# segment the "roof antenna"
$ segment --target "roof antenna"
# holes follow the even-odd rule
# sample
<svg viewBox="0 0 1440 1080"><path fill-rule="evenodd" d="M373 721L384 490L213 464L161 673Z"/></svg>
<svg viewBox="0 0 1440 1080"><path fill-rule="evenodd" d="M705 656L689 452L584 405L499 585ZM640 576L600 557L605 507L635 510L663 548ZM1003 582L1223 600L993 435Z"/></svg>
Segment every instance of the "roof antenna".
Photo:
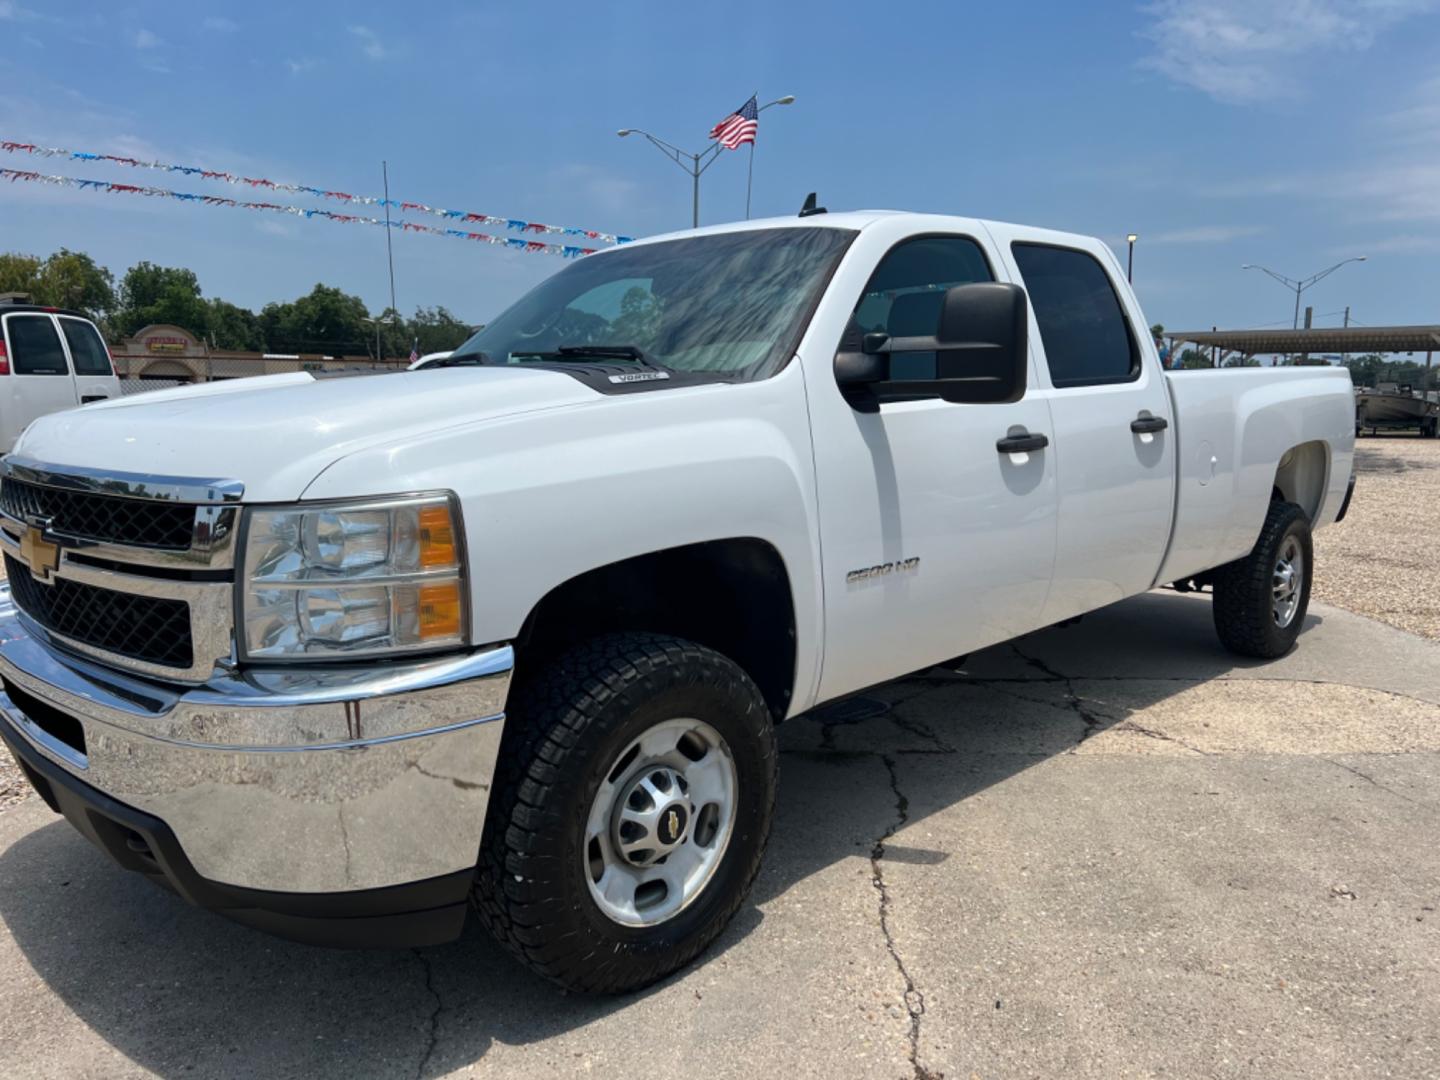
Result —
<svg viewBox="0 0 1440 1080"><path fill-rule="evenodd" d="M798 216L802 218L818 214L828 213L826 208L817 206L817 192L811 192L807 196Z"/></svg>

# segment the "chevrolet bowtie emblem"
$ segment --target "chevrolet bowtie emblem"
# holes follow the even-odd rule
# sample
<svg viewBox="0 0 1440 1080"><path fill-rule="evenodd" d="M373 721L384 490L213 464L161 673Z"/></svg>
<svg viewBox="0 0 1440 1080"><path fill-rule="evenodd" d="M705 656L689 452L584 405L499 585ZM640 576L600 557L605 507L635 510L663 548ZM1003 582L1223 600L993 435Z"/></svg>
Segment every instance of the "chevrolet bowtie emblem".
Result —
<svg viewBox="0 0 1440 1080"><path fill-rule="evenodd" d="M43 532L40 528L32 526L27 528L20 541L20 554L36 579L48 582L52 573L58 568L60 555L59 546L44 539Z"/></svg>

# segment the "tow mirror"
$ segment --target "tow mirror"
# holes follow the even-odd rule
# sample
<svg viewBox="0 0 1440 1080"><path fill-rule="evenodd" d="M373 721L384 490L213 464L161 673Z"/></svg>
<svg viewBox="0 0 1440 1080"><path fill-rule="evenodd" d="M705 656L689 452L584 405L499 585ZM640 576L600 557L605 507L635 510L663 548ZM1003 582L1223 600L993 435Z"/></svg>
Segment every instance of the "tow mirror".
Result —
<svg viewBox="0 0 1440 1080"><path fill-rule="evenodd" d="M876 331L862 336L859 353L843 351L835 358L836 380L853 405L863 409L893 397L937 396L951 403L1010 403L1022 398L1026 389L1028 362L1028 318L1026 293L1018 286L1005 283L976 283L954 286L945 292L935 336L893 337ZM921 365L896 363L896 357L916 353L933 354L933 373L926 357Z"/></svg>

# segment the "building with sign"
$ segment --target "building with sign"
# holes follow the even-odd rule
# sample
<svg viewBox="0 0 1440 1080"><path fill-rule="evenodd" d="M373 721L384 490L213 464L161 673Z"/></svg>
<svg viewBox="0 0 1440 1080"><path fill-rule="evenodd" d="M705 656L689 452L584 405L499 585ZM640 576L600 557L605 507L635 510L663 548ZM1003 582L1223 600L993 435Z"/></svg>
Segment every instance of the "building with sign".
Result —
<svg viewBox="0 0 1440 1080"><path fill-rule="evenodd" d="M392 369L407 367L408 357L378 362L368 356L355 357L320 354L278 354L211 348L208 343L179 326L153 323L111 348L117 375L123 379L177 383L190 383L303 370Z"/></svg>

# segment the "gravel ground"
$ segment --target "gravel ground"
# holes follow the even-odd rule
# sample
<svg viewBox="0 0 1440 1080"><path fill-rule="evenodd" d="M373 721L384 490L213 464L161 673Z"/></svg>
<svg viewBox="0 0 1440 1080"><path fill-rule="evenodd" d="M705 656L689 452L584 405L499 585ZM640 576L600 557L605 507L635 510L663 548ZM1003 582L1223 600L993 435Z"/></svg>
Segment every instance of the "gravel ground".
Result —
<svg viewBox="0 0 1440 1080"><path fill-rule="evenodd" d="M1321 532L1316 543L1317 572L1312 598L1432 639L1440 639L1440 563L1427 542L1440 536L1440 440L1420 439L1407 434L1361 438L1357 445L1357 490L1345 522ZM22 800L30 790L6 751L0 747L0 812Z"/></svg>
<svg viewBox="0 0 1440 1080"><path fill-rule="evenodd" d="M1316 542L1317 571L1312 594L1315 600L1337 606L1428 638L1440 639L1440 561L1432 545L1440 535L1440 439L1422 439L1408 433L1361 438L1357 442L1357 488L1345 521L1318 534Z"/></svg>

